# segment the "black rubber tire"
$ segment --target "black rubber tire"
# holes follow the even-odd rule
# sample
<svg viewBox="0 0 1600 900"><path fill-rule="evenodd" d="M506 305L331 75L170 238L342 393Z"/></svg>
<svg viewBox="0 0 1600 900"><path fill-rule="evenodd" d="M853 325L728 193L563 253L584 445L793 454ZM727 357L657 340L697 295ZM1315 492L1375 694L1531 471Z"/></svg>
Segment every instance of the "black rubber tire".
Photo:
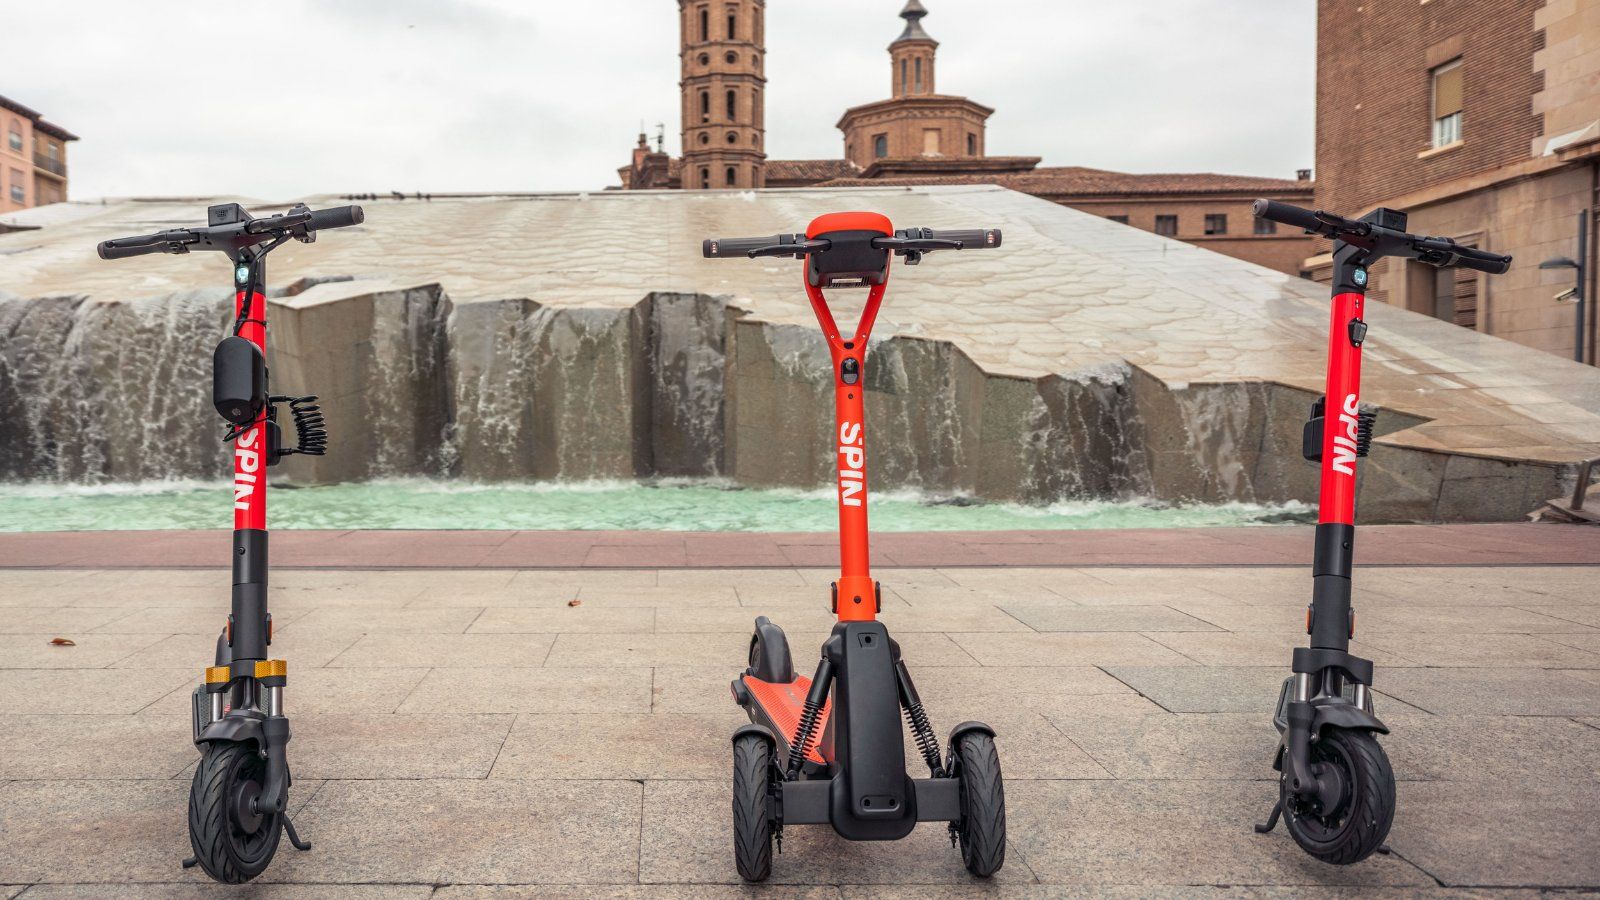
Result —
<svg viewBox="0 0 1600 900"><path fill-rule="evenodd" d="M733 816L735 860L740 877L751 882L763 882L769 877L771 870L773 830L769 814L769 792L771 783L773 751L768 741L759 735L745 735L734 742Z"/></svg>
<svg viewBox="0 0 1600 900"><path fill-rule="evenodd" d="M1384 843L1391 828L1395 806L1395 781L1389 760L1372 732L1329 727L1321 739L1311 744L1311 762L1338 766L1346 784L1345 801L1336 812L1334 822L1298 809L1285 789L1283 795L1285 824L1292 837L1311 856L1328 864L1349 865L1367 858Z"/></svg>
<svg viewBox="0 0 1600 900"><path fill-rule="evenodd" d="M194 856L203 870L217 882L237 884L249 881L265 871L275 855L282 833L282 814L263 815L254 833L244 832L232 814L236 785L242 780L253 780L260 784L265 781L266 763L251 745L212 742L206 745L192 782L188 810L189 833Z"/></svg>
<svg viewBox="0 0 1600 900"><path fill-rule="evenodd" d="M981 732L970 732L960 737L954 749L960 779L963 817L956 827L963 861L968 871L975 876L986 878L999 871L1004 862L1006 846L1006 825L1003 782L998 755L993 737Z"/></svg>

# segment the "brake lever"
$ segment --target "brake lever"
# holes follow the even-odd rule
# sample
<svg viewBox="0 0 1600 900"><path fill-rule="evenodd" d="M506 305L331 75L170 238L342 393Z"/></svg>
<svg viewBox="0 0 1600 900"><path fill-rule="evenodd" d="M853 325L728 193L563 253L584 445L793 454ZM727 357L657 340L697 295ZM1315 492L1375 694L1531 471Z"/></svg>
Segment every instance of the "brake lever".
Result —
<svg viewBox="0 0 1600 900"><path fill-rule="evenodd" d="M245 225L245 232L251 234L261 234L297 228L308 223L312 217L311 211L302 204L297 206L286 213L260 219L255 219Z"/></svg>
<svg viewBox="0 0 1600 900"><path fill-rule="evenodd" d="M825 252L831 248L831 241L827 240L814 239L801 242L784 244L776 244L751 250L747 254L748 258L769 257L793 257L798 258L814 253Z"/></svg>

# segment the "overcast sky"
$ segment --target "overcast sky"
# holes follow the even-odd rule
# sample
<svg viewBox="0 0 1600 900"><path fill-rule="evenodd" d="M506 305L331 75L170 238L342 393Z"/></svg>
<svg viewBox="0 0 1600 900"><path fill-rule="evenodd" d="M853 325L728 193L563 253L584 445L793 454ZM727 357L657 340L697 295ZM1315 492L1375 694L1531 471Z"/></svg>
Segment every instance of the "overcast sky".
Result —
<svg viewBox="0 0 1600 900"><path fill-rule="evenodd" d="M263 4L56 0L7 5L0 91L82 136L69 152L71 197L237 194L282 201L316 192L595 190L614 183L642 123L666 122L669 152L678 152L676 3L666 0L284 0ZM1313 163L1314 0L927 0L926 30L940 42L939 91L968 96L997 110L989 123L989 153L1043 156L1045 165L1081 165L1137 172L1216 171L1286 177ZM888 43L899 33L901 0L768 0L767 152L780 158L838 158L843 144L835 125L844 108L888 96Z"/></svg>

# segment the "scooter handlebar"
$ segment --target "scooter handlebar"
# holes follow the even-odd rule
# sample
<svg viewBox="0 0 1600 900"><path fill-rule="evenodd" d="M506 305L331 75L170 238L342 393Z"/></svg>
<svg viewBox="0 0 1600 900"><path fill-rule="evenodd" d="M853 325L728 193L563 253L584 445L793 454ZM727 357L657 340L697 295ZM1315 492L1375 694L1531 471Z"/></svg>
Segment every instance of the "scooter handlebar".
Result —
<svg viewBox="0 0 1600 900"><path fill-rule="evenodd" d="M102 241L97 247L98 256L104 260L115 260L155 253L182 253L187 251L184 245L194 240L187 230L180 229L148 235L135 236Z"/></svg>
<svg viewBox="0 0 1600 900"><path fill-rule="evenodd" d="M1452 265L1498 275L1508 271L1513 259L1510 255L1497 254L1460 245L1447 238L1422 237L1413 242L1421 260L1436 265L1447 266Z"/></svg>
<svg viewBox="0 0 1600 900"><path fill-rule="evenodd" d="M364 212L362 207L358 205L345 206L313 211L307 226L308 230L316 230L347 227L364 223Z"/></svg>
<svg viewBox="0 0 1600 900"><path fill-rule="evenodd" d="M725 238L707 239L703 241L702 251L704 258L748 258L752 252L784 243L798 243L805 239L803 235L776 235L764 237Z"/></svg>
<svg viewBox="0 0 1600 900"><path fill-rule="evenodd" d="M999 228L992 229L967 229L945 230L925 229L921 232L927 239L953 241L961 244L960 249L992 249L1002 247L1002 233Z"/></svg>
<svg viewBox="0 0 1600 900"><path fill-rule="evenodd" d="M1265 199L1259 199L1253 202L1253 212L1256 217L1269 220L1315 232L1321 232L1324 228L1324 224L1318 217L1316 213L1293 205Z"/></svg>

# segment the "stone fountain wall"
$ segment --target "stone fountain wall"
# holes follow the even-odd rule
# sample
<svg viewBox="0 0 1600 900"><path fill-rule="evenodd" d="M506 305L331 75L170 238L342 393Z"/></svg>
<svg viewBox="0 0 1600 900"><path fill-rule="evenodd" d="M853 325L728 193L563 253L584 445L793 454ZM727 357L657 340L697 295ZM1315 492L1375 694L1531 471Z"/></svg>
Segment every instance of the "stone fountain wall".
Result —
<svg viewBox="0 0 1600 900"><path fill-rule="evenodd" d="M816 487L833 480L833 419L828 352L814 329L756 321L720 297L656 292L625 308L554 307L523 298L455 304L436 284L361 292L348 285L321 285L272 301L270 365L274 393L318 393L328 421L332 448L324 458L292 457L280 471L298 482L334 482L396 475L501 480L722 476L746 485ZM1141 497L1175 501L1315 502L1317 471L1299 456L1300 430L1314 396L1268 382L1168 385L1132 366L1102 367L1032 379L988 374L950 343L894 336L874 343L865 374L873 490L907 489L1025 503ZM221 424L209 405L210 352L229 322L230 297L198 293L125 303L91 302L75 297L0 300L0 479L72 482L226 477ZM1380 441L1363 468L1360 498L1363 520L1487 520L1517 518L1560 490L1556 468L1389 447ZM1379 416L1379 435L1419 424L1417 419L1386 411Z"/></svg>

